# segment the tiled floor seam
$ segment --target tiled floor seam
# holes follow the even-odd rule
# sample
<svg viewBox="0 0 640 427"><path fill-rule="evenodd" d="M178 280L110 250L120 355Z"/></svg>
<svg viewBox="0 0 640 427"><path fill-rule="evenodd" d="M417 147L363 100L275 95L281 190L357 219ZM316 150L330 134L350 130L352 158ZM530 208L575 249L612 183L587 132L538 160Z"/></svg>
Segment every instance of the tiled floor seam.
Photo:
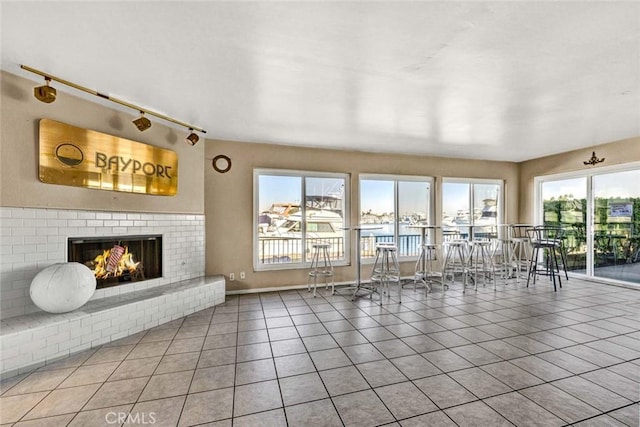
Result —
<svg viewBox="0 0 640 427"><path fill-rule="evenodd" d="M548 384L553 386L553 382L560 380L559 379L551 381L543 381L542 383L517 389L513 389L507 392L498 394L484 398L486 399L508 394L516 392L537 406L538 406L546 411L551 413L558 418L563 419L559 414L556 414L545 408L525 395L519 392L520 391ZM591 405L587 402L583 401L577 397L573 396L580 400L587 405L591 406L595 411L602 412ZM564 377L560 379L564 379L579 376L576 374L568 377ZM575 422L569 423L567 424L574 424L583 420ZM486 372L490 375L492 374ZM479 400L484 400L483 398Z"/></svg>
<svg viewBox="0 0 640 427"><path fill-rule="evenodd" d="M141 389L140 393L134 402L128 404L132 405L131 409L133 410L138 403L147 402L152 402L157 400L161 400L168 397L161 397L156 399L152 399L141 401L139 400L142 395L160 366L161 366L162 360L173 343L176 339L179 329L185 324L184 320L189 316L185 316L180 323L178 330L171 340L165 340L171 342L160 356L159 354L160 359L157 365L154 370L149 377L145 386ZM142 341L149 332L147 330L144 335L137 342L131 350L120 362L119 366L123 363L128 360L137 360L135 359L127 359L128 355L135 350L136 346L143 343ZM71 422L83 411L81 409L71 421ZM88 403L91 399L89 399L85 404L82 409L84 409ZM109 378L101 384L103 385L107 383ZM176 396L167 396L170 397L178 397L182 395L178 395ZM99 387L96 393L101 389ZM158 341L149 341L152 342L160 342ZM186 404L186 398L185 401Z"/></svg>
<svg viewBox="0 0 640 427"><path fill-rule="evenodd" d="M310 354L306 345L302 339L302 337L300 337L302 344L306 350L306 354L309 356L317 374L327 394L328 398L337 414L339 419L344 427L345 423L333 400L331 395L327 387L325 382L320 374L316 364ZM317 399L318 400L322 400L327 398ZM284 400L283 403L284 406ZM309 402L304 402L307 403ZM286 409L285 412L286 414Z"/></svg>
<svg viewBox="0 0 640 427"><path fill-rule="evenodd" d="M511 390L503 393L499 393L486 398L492 397L491 398L515 392L519 392L519 391L545 384L551 384L555 381L560 380L558 379L550 381L545 381L538 377L536 377L543 381L542 383L517 389L513 388L507 384L505 384L498 378L493 375L489 372L482 370L495 379L510 388ZM462 384L455 380L455 378L451 377L448 373L453 372L461 371L472 368L464 368L457 370L453 371L449 371L445 373L450 379L454 381L462 387L464 388L474 395L478 399L476 400L484 401L485 398L481 398L476 395L473 391L469 390ZM529 400L534 404L558 417L562 419L559 415L554 414L550 411L528 398L526 395L522 395ZM573 374L569 376L560 379L564 379L574 377L578 377L584 373L579 374ZM475 365L473 366L482 369L482 366L486 366L492 363L481 365ZM466 402L459 405L454 405L445 409L457 406L461 406L471 402ZM606 368L599 368L589 372L598 371L596 370L604 369ZM608 389L608 390L619 395L619 394L612 390ZM620 409L619 408L612 410L614 411ZM626 361L620 363L620 364L628 362ZM583 401L586 404L590 406L588 403ZM529 357L534 355L526 356L524 357ZM535 375L527 371L531 375ZM439 409L444 410L443 407ZM628 404L623 407L629 406ZM468 362L473 364L471 361ZM575 397L579 399L576 395ZM593 408L596 410L598 408ZM570 424L575 424L574 422ZM607 387L602 386L605 388ZM511 359L514 360L516 359ZM632 359L635 360L637 359ZM625 396L620 396L623 397Z"/></svg>
<svg viewBox="0 0 640 427"><path fill-rule="evenodd" d="M184 412L185 407L187 403L188 397L190 394L190 390L194 380L202 354L205 341L213 321L213 316L215 313L215 308L212 312L211 318L208 323L204 336L202 344L200 347L199 354L191 378L184 401L181 407L180 412L177 423L179 423L181 419ZM175 339L179 332L179 328L178 331L171 342L173 343ZM165 352L168 351L171 346L171 343ZM159 367L162 362L162 358L158 366ZM138 398L142 395L143 389L140 396ZM184 325L184 322L181 323ZM233 417L233 411L232 414Z"/></svg>
<svg viewBox="0 0 640 427"><path fill-rule="evenodd" d="M233 420L234 416L235 406L235 401L237 378L236 372L237 368L238 351L239 343L239 332L237 327L236 330L236 339L234 365L234 370L233 393L233 397L231 407L231 419ZM238 316L235 323L238 324L240 320L239 319L239 311ZM214 317L215 315L215 308L214 310ZM233 421L230 422L233 424ZM262 306L261 309L262 311ZM213 318L212 321L213 323Z"/></svg>
<svg viewBox="0 0 640 427"><path fill-rule="evenodd" d="M56 386L45 395L38 403L32 406L30 410L25 413L17 422L23 421L38 405L55 391L60 389L58 387L67 379L76 372L83 366L94 366L100 364L90 365L84 365L89 360L91 356L81 363L71 372ZM94 392L91 396L85 403L82 408L95 396L99 390L101 386L94 391ZM135 345L124 357L122 361L118 365L118 366L122 363L135 347ZM82 409L78 411L70 421L70 424L74 420L78 413L80 413ZM81 387L87 384L83 384L75 387ZM103 348L103 346L99 346L98 349ZM44 417L39 419L49 418L48 417ZM70 412L66 414L70 414L74 412ZM103 363L109 363L108 361ZM99 384L105 384L103 382ZM74 388L73 386L68 388ZM65 415L64 413L59 415ZM117 369L117 367L113 370Z"/></svg>
<svg viewBox="0 0 640 427"><path fill-rule="evenodd" d="M566 424L567 426L576 424L580 423L606 415L631 406L638 404L638 402L633 402L635 403L628 404L621 407L616 408L609 410L605 412L602 412L596 415L586 418L580 420L569 424ZM635 426L631 426L626 424L621 421L619 421L619 422L628 426L629 427L637 427Z"/></svg>
<svg viewBox="0 0 640 427"><path fill-rule="evenodd" d="M268 334L268 327L266 330L269 345L269 349L271 354L271 359L276 376L275 380L278 387L281 403L282 401L282 411L284 415L285 419L285 423L288 425L289 424L287 420L287 414L285 408L285 403L281 385L280 383L279 376L273 353L273 348L272 350L270 338ZM262 311L265 318L265 327L267 326L266 317L264 310L264 305ZM290 312L285 308L288 314Z"/></svg>

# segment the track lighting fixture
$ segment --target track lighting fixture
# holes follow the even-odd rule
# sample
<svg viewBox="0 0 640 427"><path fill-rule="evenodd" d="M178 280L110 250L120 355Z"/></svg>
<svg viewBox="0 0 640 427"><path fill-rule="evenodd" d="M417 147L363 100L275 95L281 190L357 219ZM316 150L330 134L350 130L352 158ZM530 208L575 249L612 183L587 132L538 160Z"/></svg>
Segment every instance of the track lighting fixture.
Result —
<svg viewBox="0 0 640 427"><path fill-rule="evenodd" d="M151 121L147 118L144 116L144 112L140 110L140 117L132 121L141 133L151 127Z"/></svg>
<svg viewBox="0 0 640 427"><path fill-rule="evenodd" d="M47 103L51 103L55 101L57 93L56 89L48 85L50 84L51 78L45 76L45 85L36 87L34 89L34 94L35 98L42 102Z"/></svg>
<svg viewBox="0 0 640 427"><path fill-rule="evenodd" d="M199 140L199 138L197 134L193 132L193 129L191 128L189 129L190 133L186 138L185 137L187 143L192 146L194 146Z"/></svg>
<svg viewBox="0 0 640 427"><path fill-rule="evenodd" d="M34 95L36 99L46 103L51 103L55 101L57 93L56 89L48 85L52 80L63 84L73 88L113 102L140 112L140 117L132 121L140 132L144 131L150 128L152 124L145 114L159 118L189 129L190 133L186 138L187 143L193 146L199 141L199 137L195 132L207 133L204 129L149 110L119 99L111 97L93 90L74 83L51 75L24 65L19 66L25 70L44 77L46 85L34 88Z"/></svg>

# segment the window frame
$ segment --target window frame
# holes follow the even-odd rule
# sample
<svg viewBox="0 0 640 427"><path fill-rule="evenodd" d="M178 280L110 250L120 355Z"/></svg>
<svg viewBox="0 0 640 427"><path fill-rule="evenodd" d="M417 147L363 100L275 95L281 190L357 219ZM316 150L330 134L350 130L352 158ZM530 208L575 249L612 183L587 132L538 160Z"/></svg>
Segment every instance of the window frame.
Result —
<svg viewBox="0 0 640 427"><path fill-rule="evenodd" d="M261 176L279 176L300 178L301 182L300 203L303 224L302 228L306 230L306 178L331 178L344 180L343 203L343 227L348 228L350 224L350 188L351 174L340 172L326 172L284 169L262 168L253 168L253 202L252 211L253 215L252 248L253 267L254 271L267 271L307 269L311 266L311 260L307 258L306 250L302 250L302 261L294 263L270 264L263 264L259 262L259 245L258 220L260 213L259 198L260 194L259 181ZM343 232L344 240L344 258L337 260L331 260L333 266L346 266L350 264L350 250L351 240L347 230ZM301 233L301 247L306 249L306 233Z"/></svg>
<svg viewBox="0 0 640 427"><path fill-rule="evenodd" d="M475 199L474 193L474 185L478 184L479 185L487 184L494 185L499 185L499 188L497 201L498 205L496 223L496 232L498 232L498 226L504 224L505 212L505 181L502 179L486 178L472 178L450 177L443 177L442 180L440 201L442 210L441 214L440 223L442 220L442 215L444 215L444 184L451 183L466 184L470 184L468 197L470 216L470 225L474 225L475 219L471 213L473 211Z"/></svg>
<svg viewBox="0 0 640 427"><path fill-rule="evenodd" d="M361 173L358 177L358 217L360 222L360 220L362 210L361 195L362 188L361 181L366 180L392 181L394 194L394 214L395 218L394 225L394 241L398 242L400 229L399 216L399 195L398 197L399 182L420 182L429 183L428 208L427 212L429 225L435 225L435 177L430 176L406 175L371 173ZM398 254L398 261L408 261L418 259L419 255L411 256ZM361 259L362 264L372 264L375 260L370 257Z"/></svg>

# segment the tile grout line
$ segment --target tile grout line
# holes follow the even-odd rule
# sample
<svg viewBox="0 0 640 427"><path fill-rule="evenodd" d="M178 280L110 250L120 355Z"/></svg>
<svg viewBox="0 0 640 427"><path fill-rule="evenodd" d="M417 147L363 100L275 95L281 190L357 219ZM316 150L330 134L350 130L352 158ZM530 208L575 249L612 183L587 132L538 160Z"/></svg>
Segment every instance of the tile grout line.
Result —
<svg viewBox="0 0 640 427"><path fill-rule="evenodd" d="M233 398L232 397L231 412L231 424L233 425L235 406L236 387L237 377L236 373L238 352L239 330L238 325L240 321L239 318L239 306L238 311L235 323L236 323L236 329L235 333L236 339L235 351L233 373L234 377L232 394ZM214 316L215 314L215 307L214 309ZM212 317L212 323L213 321L213 315ZM226 300L224 304L226 305ZM239 298L238 301L239 304Z"/></svg>
<svg viewBox="0 0 640 427"><path fill-rule="evenodd" d="M279 376L276 364L275 359L271 345L270 337L268 333L268 326L267 319L264 308L264 305L262 305L262 313L265 319L265 329L269 345L269 349L271 356L271 360L276 377L275 381L278 387L280 397L282 404L282 410L287 426L289 425L285 408L285 404L281 385L279 380ZM282 300L278 292L278 296L281 301ZM286 311L286 305L285 308Z"/></svg>
<svg viewBox="0 0 640 427"><path fill-rule="evenodd" d="M212 323L215 312L215 307L211 313L211 317L207 325L206 331L203 337L203 341L199 351L198 357L189 382L189 385L187 389L187 393L184 401L181 407L179 417L178 415L177 423L179 423L182 417L188 398L191 393L189 393L198 369L198 365L203 352L204 344ZM172 343L174 342L175 338L179 333L180 329L178 331L174 337ZM161 364L163 359L161 359L158 368ZM171 347L170 343L166 351ZM185 321L181 324L184 325ZM187 316L185 320L189 317Z"/></svg>
<svg viewBox="0 0 640 427"><path fill-rule="evenodd" d="M331 396L324 380L320 374L320 372L317 367L315 362L312 357L302 337L300 335L300 340L306 352L305 354L310 358L315 370L315 372L320 380L328 397L319 399L316 401L327 399L330 401L340 421L344 427L345 423L336 405ZM313 311L306 301L305 299L305 304L309 309ZM299 336L299 332L295 326L294 326L298 334ZM301 404L310 403L308 402L302 402ZM304 298L300 297L304 300Z"/></svg>
<svg viewBox="0 0 640 427"><path fill-rule="evenodd" d="M73 387L69 387L62 389L58 388L62 383L68 379L81 368L87 366L94 366L100 364L88 365L84 364L100 350L104 348L111 348L109 347L104 347L104 345L100 345L102 346L97 347L93 354L77 366L75 367L73 371L68 374L62 381L51 390L49 390L47 394L37 403L28 410L17 422L21 422L34 408L57 390L63 390L73 388L81 387L87 385L92 385L90 384L86 384L80 385ZM81 411L82 409L95 395L104 383L103 381L101 384L95 391L87 401L83 404L81 409L75 413L69 423L71 423ZM32 373L41 372L49 372L47 371L42 371L36 370L25 377L23 381L30 377ZM119 362L118 366L125 360L127 355L136 347L134 346L124 357L122 361ZM36 418L34 419L43 419L51 417L47 416L48 417ZM66 414L70 414L74 412L70 412ZM110 362L103 362L106 363L112 363ZM66 415L64 414L58 414L61 415ZM97 384L96 382L92 384ZM113 370L117 369L117 367Z"/></svg>

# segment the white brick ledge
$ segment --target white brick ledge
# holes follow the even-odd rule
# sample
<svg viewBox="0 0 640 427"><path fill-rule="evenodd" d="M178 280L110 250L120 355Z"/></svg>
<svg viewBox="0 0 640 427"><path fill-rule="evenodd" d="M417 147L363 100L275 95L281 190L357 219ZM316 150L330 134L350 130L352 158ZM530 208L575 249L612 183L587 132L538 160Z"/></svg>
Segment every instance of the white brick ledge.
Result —
<svg viewBox="0 0 640 427"><path fill-rule="evenodd" d="M54 314L39 312L2 320L0 324L0 378L6 378L32 370L66 356L128 336L206 308L223 303L225 299L225 278L221 275L191 279L134 292L90 301L83 307L70 313Z"/></svg>

